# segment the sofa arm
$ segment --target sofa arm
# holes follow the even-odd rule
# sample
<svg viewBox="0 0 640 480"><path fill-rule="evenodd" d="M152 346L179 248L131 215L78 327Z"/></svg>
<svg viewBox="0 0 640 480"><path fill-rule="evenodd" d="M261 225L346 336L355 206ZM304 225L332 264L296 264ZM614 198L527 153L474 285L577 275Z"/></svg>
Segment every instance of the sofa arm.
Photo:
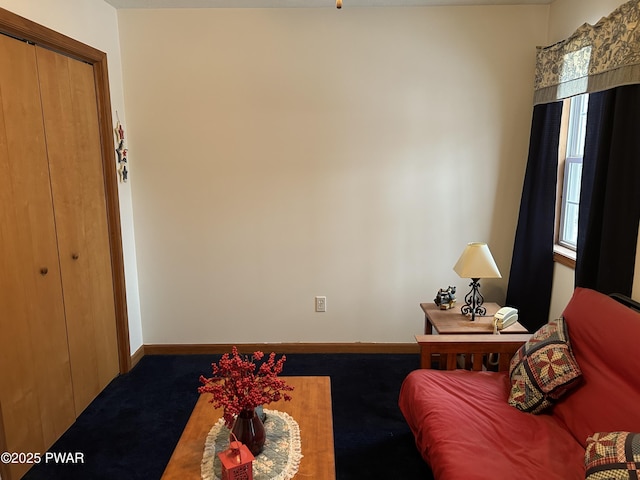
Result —
<svg viewBox="0 0 640 480"><path fill-rule="evenodd" d="M497 364L499 372L508 370L511 358L520 347L530 339L531 334L506 334L502 335L484 334L450 335L416 335L416 340L420 347L421 361L421 368L432 368L432 355L439 355L440 361L440 368L451 370L457 368L457 355L464 354L466 367L475 370L482 370L484 365L484 358L490 354L499 354L499 359Z"/></svg>

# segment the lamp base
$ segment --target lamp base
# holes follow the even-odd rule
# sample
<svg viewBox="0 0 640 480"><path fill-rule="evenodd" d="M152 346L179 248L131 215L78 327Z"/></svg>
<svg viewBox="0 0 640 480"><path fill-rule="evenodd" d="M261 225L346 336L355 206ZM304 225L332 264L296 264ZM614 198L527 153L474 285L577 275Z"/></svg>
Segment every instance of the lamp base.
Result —
<svg viewBox="0 0 640 480"><path fill-rule="evenodd" d="M474 321L476 315L481 316L486 315L486 308L482 306L484 302L484 299L479 290L480 286L479 282L479 278L473 278L470 284L471 290L465 297L465 304L461 308L461 313L465 315L471 315L471 320Z"/></svg>

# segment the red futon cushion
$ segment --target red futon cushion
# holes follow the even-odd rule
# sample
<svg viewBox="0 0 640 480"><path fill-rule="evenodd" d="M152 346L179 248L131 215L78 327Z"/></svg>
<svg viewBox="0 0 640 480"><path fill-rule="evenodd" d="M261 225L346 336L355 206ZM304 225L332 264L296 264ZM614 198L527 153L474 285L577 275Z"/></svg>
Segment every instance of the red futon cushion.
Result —
<svg viewBox="0 0 640 480"><path fill-rule="evenodd" d="M519 478L526 479L564 480L584 479L584 449L556 419L547 414L535 415L519 411L507 403L511 385L506 372L441 371L424 369L411 372L403 383L399 399L399 406L415 437L417 447L438 480L501 479Z"/></svg>
<svg viewBox="0 0 640 480"><path fill-rule="evenodd" d="M638 352L640 345L640 314L626 307L609 297L593 290L578 288L563 313L575 358L583 374L581 384L557 403L553 409L553 415L566 425L577 441L585 447L589 436L599 432L627 431L640 433L640 356Z"/></svg>

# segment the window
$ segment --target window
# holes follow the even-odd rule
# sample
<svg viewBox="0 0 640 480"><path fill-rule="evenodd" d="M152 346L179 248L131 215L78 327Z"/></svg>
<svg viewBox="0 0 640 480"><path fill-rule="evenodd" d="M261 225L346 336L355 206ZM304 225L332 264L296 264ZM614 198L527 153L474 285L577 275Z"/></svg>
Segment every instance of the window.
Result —
<svg viewBox="0 0 640 480"><path fill-rule="evenodd" d="M563 254L575 259L575 252L577 245L579 205L582 168L585 140L588 103L588 93L565 100L563 111L563 124L561 132L559 155L559 183L558 206L559 220L557 226L556 244L563 247Z"/></svg>

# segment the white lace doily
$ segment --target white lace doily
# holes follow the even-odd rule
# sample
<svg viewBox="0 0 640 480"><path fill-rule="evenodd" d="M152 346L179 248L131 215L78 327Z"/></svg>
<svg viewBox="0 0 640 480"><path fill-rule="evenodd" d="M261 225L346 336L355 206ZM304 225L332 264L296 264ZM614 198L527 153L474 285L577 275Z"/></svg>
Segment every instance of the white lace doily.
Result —
<svg viewBox="0 0 640 480"><path fill-rule="evenodd" d="M274 410L264 409L267 418L264 423L266 438L263 451L256 457L253 463L253 480L290 480L297 473L302 456L299 426L297 422L287 413ZM220 480L221 474L221 464L217 454L229 447L229 431L224 424L222 417L211 429L206 439L201 467L201 476L203 480Z"/></svg>

